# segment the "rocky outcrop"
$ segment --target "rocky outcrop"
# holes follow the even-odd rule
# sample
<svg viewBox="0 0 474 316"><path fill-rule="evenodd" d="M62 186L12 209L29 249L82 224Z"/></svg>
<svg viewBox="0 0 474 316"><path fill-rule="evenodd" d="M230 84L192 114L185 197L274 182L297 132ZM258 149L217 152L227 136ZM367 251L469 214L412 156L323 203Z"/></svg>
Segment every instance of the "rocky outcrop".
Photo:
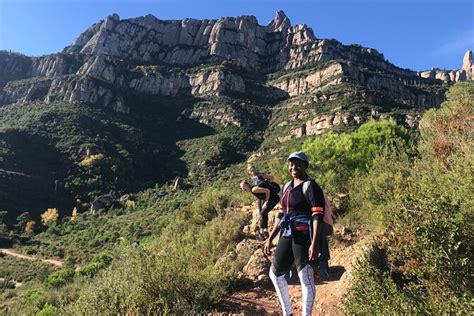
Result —
<svg viewBox="0 0 474 316"><path fill-rule="evenodd" d="M2 80L8 81L19 80L34 77L42 77L51 78L62 75L74 73L80 67L80 62L73 57L62 54L56 54L33 58L18 54L5 51L0 51L0 88L1 86Z"/></svg>
<svg viewBox="0 0 474 316"><path fill-rule="evenodd" d="M37 100L43 100L47 94L49 90L51 84L51 80L46 78L35 78L31 79L27 79L15 81L10 82L6 84L2 91L0 91L0 104L5 104L19 102L25 102Z"/></svg>
<svg viewBox="0 0 474 316"><path fill-rule="evenodd" d="M236 96L246 98L255 98L270 102L291 97L309 96L314 102L332 101L343 96L338 92L326 92L346 83L365 89L373 99L368 103L379 103L391 100L408 108L419 107L426 108L439 105L444 94L429 87L439 85L435 78L450 82L472 78L472 54L466 54L463 69L457 72L431 72L418 74L412 71L397 67L386 61L383 55L374 49L355 45L345 45L335 40L317 39L311 28L303 24L292 26L290 20L281 10L268 25L260 25L254 16L229 17L213 20L160 20L151 15L130 19L121 20L118 15L112 15L90 27L77 38L73 45L66 47L62 53L34 58L4 52L0 53L0 104L38 100L49 102L56 100L102 105L127 114L132 104L125 104L132 94L154 95L172 97L183 97ZM242 125L237 115L228 109L203 108L198 106L190 117L208 123L210 117L223 124Z"/></svg>
<svg viewBox="0 0 474 316"><path fill-rule="evenodd" d="M466 73L464 70L450 70L452 71L447 70L434 69L426 71L420 72L420 77L430 79L435 79L440 80L446 83L452 83L460 81L464 81L467 80Z"/></svg>
<svg viewBox="0 0 474 316"><path fill-rule="evenodd" d="M77 103L96 104L101 106L113 108L115 112L130 113L130 108L125 103L123 97L115 93L106 86L102 85L91 78L79 78L74 76L69 78L61 78L53 80L50 88L44 100L48 103L56 101L61 101L73 103Z"/></svg>
<svg viewBox="0 0 474 316"><path fill-rule="evenodd" d="M472 52L473 51L469 50L465 53L463 60L463 63L462 70L465 71L466 75L466 80L474 80L474 68Z"/></svg>
<svg viewBox="0 0 474 316"><path fill-rule="evenodd" d="M272 85L273 86L288 93L289 96L297 96L303 94L315 92L328 86L338 84L342 82L343 69L341 64L337 63L333 63L322 69L316 69L313 71L304 71L292 73L283 76L277 79Z"/></svg>
<svg viewBox="0 0 474 316"><path fill-rule="evenodd" d="M383 113L373 109L369 111L361 111L358 113L353 113L339 109L337 109L328 114L319 114L315 109L306 109L298 111L287 118L289 119L278 124L280 128L291 124L292 127L289 130L285 135L276 137L279 143L284 143L290 140L299 138L305 136L319 135L331 129L340 125L360 125L370 119L387 119L391 118L412 128L419 126L421 116L408 114L404 115L398 114L399 115ZM297 126L295 126L294 122L298 122Z"/></svg>
<svg viewBox="0 0 474 316"><path fill-rule="evenodd" d="M196 106L191 112L188 116L190 119L194 119L204 124L208 125L212 125L216 123L220 125L225 126L233 125L239 127L243 125L242 121L236 112L229 107L210 107L206 104L202 104Z"/></svg>
<svg viewBox="0 0 474 316"><path fill-rule="evenodd" d="M221 95L225 93L245 93L245 83L242 77L238 75L234 74L230 72L226 72L220 69L213 69L211 70L205 70L197 73L190 76L189 80L192 87L191 91L193 95L201 95L205 94L210 95Z"/></svg>
<svg viewBox="0 0 474 316"><path fill-rule="evenodd" d="M346 124L352 123L361 124L360 116L356 115L350 115L350 113L344 112L337 110L330 114L318 115L316 110L312 110L304 109L306 110L301 110L290 116L287 121L280 123L279 127L287 126L288 122L301 122L301 125L296 127L291 128L287 134L282 136L277 137L278 143L283 143L287 141L305 136L318 135L332 128L341 124Z"/></svg>
<svg viewBox="0 0 474 316"><path fill-rule="evenodd" d="M120 86L123 85L124 80L123 76L119 77L116 73L119 71L120 65L118 65L115 59L104 56L94 56L85 61L83 65L79 68L76 74L80 76L89 76L107 82L111 84L115 84Z"/></svg>
<svg viewBox="0 0 474 316"><path fill-rule="evenodd" d="M31 58L23 55L7 51L0 51L0 88L2 88L8 81L24 79L29 77L31 68L32 62Z"/></svg>
<svg viewBox="0 0 474 316"><path fill-rule="evenodd" d="M55 54L36 58L32 58L32 67L31 72L28 76L35 77L44 77L51 78L63 75L72 74L78 69L80 65L80 61L76 60L71 56L67 56L63 54Z"/></svg>
<svg viewBox="0 0 474 316"><path fill-rule="evenodd" d="M473 59L471 50L468 50L464 55L462 68L458 70L449 70L437 69L433 68L430 70L423 71L419 73L419 77L431 79L437 79L442 81L446 83L452 83L462 81L470 80L474 80L474 70Z"/></svg>
<svg viewBox="0 0 474 316"><path fill-rule="evenodd" d="M150 15L133 19L120 20L117 14L109 17L98 25L93 26L80 36L73 45L65 49L66 52L92 54L102 54L149 62L151 61L177 65L198 65L204 62L219 62L225 59L232 59L245 66L256 67L258 62L257 52L264 51L265 41L265 28L259 26L254 17L225 18L218 20L201 20L187 19L180 21L162 21Z"/></svg>

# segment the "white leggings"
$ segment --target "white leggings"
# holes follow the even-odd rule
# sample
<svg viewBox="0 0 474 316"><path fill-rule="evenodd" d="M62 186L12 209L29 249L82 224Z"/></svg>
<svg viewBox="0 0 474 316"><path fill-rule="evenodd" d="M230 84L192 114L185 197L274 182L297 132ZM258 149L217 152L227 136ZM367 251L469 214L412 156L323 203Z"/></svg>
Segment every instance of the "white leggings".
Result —
<svg viewBox="0 0 474 316"><path fill-rule="evenodd" d="M302 289L302 315L306 316L311 315L314 301L315 294L315 290L314 275L313 268L309 264L305 264L298 272L299 277ZM291 305L288 288L288 284L285 275L278 276L275 274L273 264L270 269L269 275L277 293L283 313L286 316L292 314Z"/></svg>

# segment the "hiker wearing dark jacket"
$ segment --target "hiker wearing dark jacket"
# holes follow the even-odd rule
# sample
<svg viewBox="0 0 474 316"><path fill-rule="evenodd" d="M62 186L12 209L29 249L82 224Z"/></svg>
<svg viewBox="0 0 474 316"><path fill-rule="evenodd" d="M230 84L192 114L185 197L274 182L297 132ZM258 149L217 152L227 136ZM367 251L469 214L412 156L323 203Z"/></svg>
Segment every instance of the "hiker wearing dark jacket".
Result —
<svg viewBox="0 0 474 316"><path fill-rule="evenodd" d="M250 179L249 184L252 186L257 185L261 181L267 181L272 182L274 181L274 177L272 175L260 172L258 172L256 168L252 165L248 165L247 169L248 175L249 173ZM260 214L262 211L262 207L265 201L265 200L257 198L257 204L259 212Z"/></svg>
<svg viewBox="0 0 474 316"><path fill-rule="evenodd" d="M240 185L241 189L245 192L249 192L253 194L258 200L264 201L262 206L259 210L260 218L259 227L260 225L259 238L265 240L268 236L268 215L271 210L280 202L279 194L280 188L277 183L264 180L259 180L251 184L246 181L242 181Z"/></svg>
<svg viewBox="0 0 474 316"><path fill-rule="evenodd" d="M292 181L285 185L281 200L281 209L269 237L266 241L264 247L264 252L268 257L271 253L270 248L273 240L280 232L280 237L273 257L269 275L275 287L284 315L292 315L291 304L288 289L288 285L285 275L290 269L294 262L296 266L302 289L302 309L303 315L311 315L315 296L314 272L310 262L316 260L318 256L325 201L322 190L314 180L310 180L306 173L309 164L308 159L303 152L294 152L288 158L288 170L292 177ZM306 195L303 195L303 186L307 181Z"/></svg>

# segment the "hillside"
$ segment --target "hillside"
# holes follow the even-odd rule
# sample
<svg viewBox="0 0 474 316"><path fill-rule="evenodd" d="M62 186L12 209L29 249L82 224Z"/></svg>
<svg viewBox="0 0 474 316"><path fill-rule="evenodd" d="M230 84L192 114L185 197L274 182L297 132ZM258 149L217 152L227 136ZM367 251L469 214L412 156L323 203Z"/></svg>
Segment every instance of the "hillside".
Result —
<svg viewBox="0 0 474 316"><path fill-rule="evenodd" d="M255 237L257 214L251 198L238 190L238 183L246 177L245 163L252 163L260 170L272 173L280 184L287 179L286 158L292 150L305 150L311 161L308 171L329 194L338 220L338 231L331 240L335 281L321 284L316 310L350 314L427 313L462 311L473 294L463 276L471 275L471 178L466 170L472 170L472 52L467 52L461 69L417 72L392 65L377 49L343 44L334 39L320 39L307 24L293 25L281 10L267 25L260 25L254 16L229 17L213 20L161 20L151 15L123 20L116 13L89 27L59 53L35 57L0 50L0 303L5 314L80 314L86 310L96 314L197 314L232 310L253 312L260 307L270 313L277 310L268 296L268 260L263 257L260 243ZM293 300L299 300L299 287L291 286ZM456 216L438 216L447 210ZM360 253L363 265L354 264ZM238 303L249 299L249 304L238 307ZM61 267L43 263L56 261Z"/></svg>
<svg viewBox="0 0 474 316"><path fill-rule="evenodd" d="M320 134L331 127L340 130L352 129L372 117L392 117L411 126L416 125L420 113L441 103L446 86L441 80L392 65L377 50L356 45L344 45L335 40L318 39L311 28L303 24L294 26L280 10L268 25L263 26L252 16L211 20L195 20L167 21L148 16L122 20L116 15L112 15L90 27L60 53L38 57L30 57L8 52L0 52L0 99L2 123L0 132L2 192L0 208L15 214L26 209L35 214L50 206L72 209L75 197L90 203L96 196L114 191L116 195L133 192L180 177L186 178L190 183L206 183L217 170L245 160L253 153L254 157L284 152L302 137ZM100 154L106 158L96 166L86 168L80 166L81 160ZM459 70L458 80L468 79L467 70ZM27 192L28 199L18 199L20 188ZM33 152L40 154L34 162L30 158Z"/></svg>

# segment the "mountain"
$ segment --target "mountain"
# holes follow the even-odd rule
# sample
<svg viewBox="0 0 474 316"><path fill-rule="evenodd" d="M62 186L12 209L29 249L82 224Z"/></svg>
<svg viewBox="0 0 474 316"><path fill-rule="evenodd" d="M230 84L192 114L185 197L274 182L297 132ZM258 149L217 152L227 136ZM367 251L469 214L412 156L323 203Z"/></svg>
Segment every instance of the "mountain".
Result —
<svg viewBox="0 0 474 316"><path fill-rule="evenodd" d="M75 200L90 202L99 195L111 191L115 194L137 191L181 176L195 184L211 182L217 171L246 160L286 154L286 150L306 136L319 134L330 128L341 130L354 128L371 118L392 117L410 126L416 126L420 114L426 109L438 106L443 101L448 82L472 79L472 57L470 52L463 68L449 80L439 80L440 75L400 68L390 63L377 50L356 45L344 45L335 39L318 39L312 29L303 24L293 25L283 12L279 11L268 25L260 25L254 16L227 17L216 20L160 20L151 15L122 20L115 14L93 25L79 35L75 42L60 53L38 57L30 57L6 51L0 53L0 209L7 210L11 217L26 210L36 214L46 208L55 206L67 210L72 209Z"/></svg>

